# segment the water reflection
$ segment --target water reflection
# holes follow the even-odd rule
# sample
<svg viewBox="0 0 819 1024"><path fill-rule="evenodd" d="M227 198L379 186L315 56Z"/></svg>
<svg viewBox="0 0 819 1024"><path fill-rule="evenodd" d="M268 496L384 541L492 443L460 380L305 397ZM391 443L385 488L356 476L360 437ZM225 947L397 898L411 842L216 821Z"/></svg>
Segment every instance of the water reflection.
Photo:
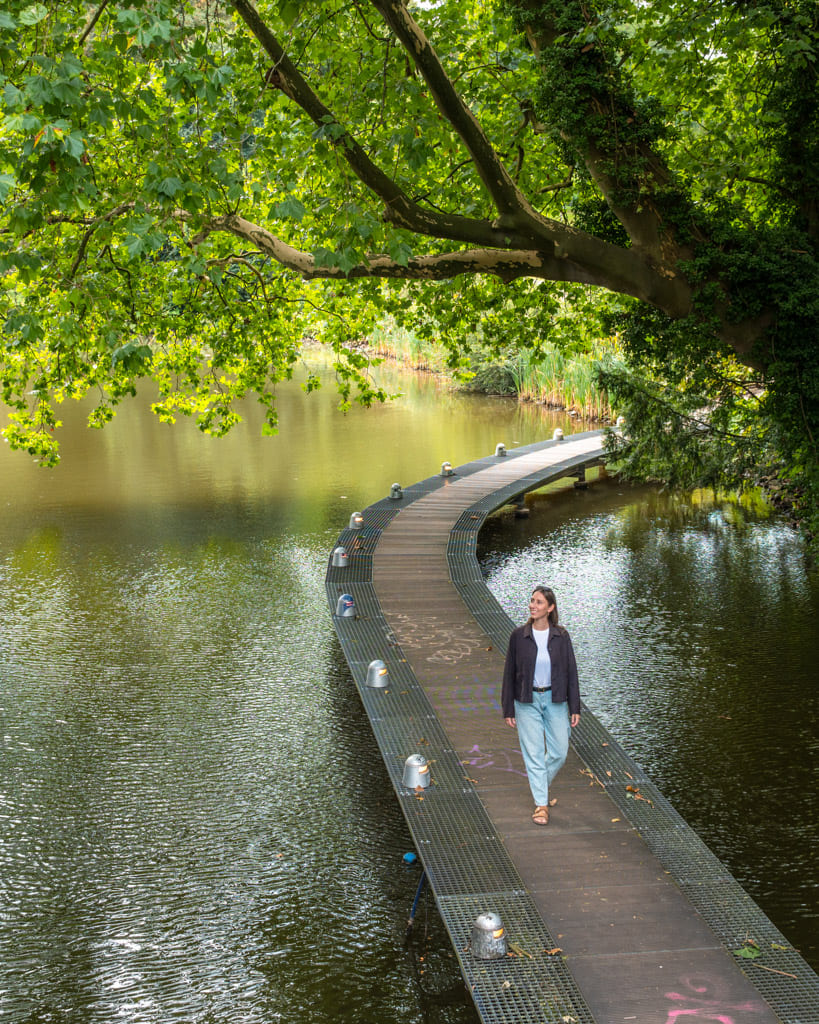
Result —
<svg viewBox="0 0 819 1024"><path fill-rule="evenodd" d="M262 517L277 530L321 529L342 510L365 506L385 495L394 479L409 484L437 472L445 459L455 465L492 452L499 440L511 447L547 437L556 425L571 430L571 421L532 405L520 405L507 399L452 393L437 377L410 375L386 364L374 372L389 389L403 393L399 401L365 410L355 406L346 415L339 412L330 380L321 391L306 397L297 379L279 388L278 401L281 433L275 437L261 436L262 410L252 401L241 406L245 424L223 439L204 437L192 422L183 418L171 428L146 411L151 397L148 386L138 401L124 404L114 421L102 431L83 429L85 410L72 401L61 407L63 467L57 475L42 470L23 455L3 451L0 461L0 521L19 522L23 509L63 516L94 529L100 514L114 527L127 526L147 539L154 532L176 532L184 524L205 534L218 526L223 506L230 517L239 508L252 520ZM188 517L187 511L206 507L217 519Z"/></svg>
<svg viewBox="0 0 819 1024"><path fill-rule="evenodd" d="M13 1019L154 1020L418 1020L419 1004L405 994L415 972L402 947L403 924L417 879L400 861L410 842L367 723L323 611L323 566L329 535L302 534L294 539L213 538L186 548L174 542L120 553L116 564L107 546L87 560L59 543L39 562L11 557L5 564L5 595L25 595L4 632L3 658L5 843L1 854L6 916L0 934L3 962L16 979L2 1000ZM451 961L449 942L436 918L430 941L433 960ZM472 1020L472 1011L461 985L461 1001L447 1020ZM447 962L450 985L458 980L457 968Z"/></svg>
<svg viewBox="0 0 819 1024"><path fill-rule="evenodd" d="M572 631L581 667L585 700L809 961L819 963L816 847L819 798L815 779L817 719L815 656L819 639L819 576L810 570L803 547L794 532L752 501L737 503L700 493L680 498L610 482L587 492L570 492L533 502L532 518L520 522L503 513L481 532L481 551L492 589L513 619L522 618L531 583L543 581L557 590L562 618Z"/></svg>
<svg viewBox="0 0 819 1024"><path fill-rule="evenodd" d="M403 931L420 872L401 861L411 842L327 616L323 580L328 551L351 512L381 497L395 478L411 483L434 472L446 458L456 463L493 450L496 441L527 443L551 432L555 422L541 411L442 392L435 381L396 374L407 398L393 407L339 414L332 392L305 397L297 383L280 391L282 434L261 438L257 410L248 407L248 426L222 442L205 438L187 421L172 431L147 413L145 403L130 405L102 434L84 429L81 408L67 406L63 464L55 473L41 470L21 455L0 449L0 705L4 741L0 777L0 894L0 1013L16 1021L228 1021L473 1022L476 1017L433 902L424 900L413 940L405 950Z"/></svg>

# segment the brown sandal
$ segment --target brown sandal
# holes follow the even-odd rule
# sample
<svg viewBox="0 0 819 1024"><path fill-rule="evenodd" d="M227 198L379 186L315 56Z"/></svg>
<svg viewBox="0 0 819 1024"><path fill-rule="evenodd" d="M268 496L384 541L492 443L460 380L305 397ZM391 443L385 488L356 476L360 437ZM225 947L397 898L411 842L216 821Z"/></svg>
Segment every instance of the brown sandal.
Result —
<svg viewBox="0 0 819 1024"><path fill-rule="evenodd" d="M536 807L532 817L533 822L538 825L543 826L548 825L549 821L549 807L545 805L541 805Z"/></svg>

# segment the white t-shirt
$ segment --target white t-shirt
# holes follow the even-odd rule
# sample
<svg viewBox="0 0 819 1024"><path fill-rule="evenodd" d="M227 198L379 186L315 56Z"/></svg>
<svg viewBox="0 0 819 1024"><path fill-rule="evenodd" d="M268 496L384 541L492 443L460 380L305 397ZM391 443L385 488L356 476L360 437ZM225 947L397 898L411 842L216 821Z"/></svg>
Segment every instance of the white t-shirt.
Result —
<svg viewBox="0 0 819 1024"><path fill-rule="evenodd" d="M533 685L538 688L551 687L551 662L548 649L549 628L539 630L533 627L532 635L537 645L537 655L535 667Z"/></svg>

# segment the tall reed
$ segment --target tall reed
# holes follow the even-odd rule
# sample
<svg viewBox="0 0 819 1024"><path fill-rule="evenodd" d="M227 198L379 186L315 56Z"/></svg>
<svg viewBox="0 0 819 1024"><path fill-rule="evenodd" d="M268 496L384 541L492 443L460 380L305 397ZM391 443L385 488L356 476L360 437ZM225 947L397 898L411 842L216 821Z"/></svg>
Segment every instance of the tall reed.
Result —
<svg viewBox="0 0 819 1024"><path fill-rule="evenodd" d="M385 324L375 329L368 339L368 346L376 355L392 359L411 368L439 372L445 369L445 358L440 347L429 341L419 338L413 331L408 331L393 324Z"/></svg>
<svg viewBox="0 0 819 1024"><path fill-rule="evenodd" d="M567 353L551 343L545 344L539 354L534 354L527 351L518 354L511 367L520 398L572 411L585 418L598 420L610 417L612 412L607 394L595 385L594 366L604 355L614 351L613 343L599 342L593 352Z"/></svg>

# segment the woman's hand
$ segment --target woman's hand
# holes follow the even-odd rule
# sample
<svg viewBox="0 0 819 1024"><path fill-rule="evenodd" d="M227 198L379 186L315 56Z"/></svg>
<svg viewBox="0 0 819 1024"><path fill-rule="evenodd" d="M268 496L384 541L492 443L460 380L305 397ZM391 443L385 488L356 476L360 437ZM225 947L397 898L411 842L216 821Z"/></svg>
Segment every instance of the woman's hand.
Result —
<svg viewBox="0 0 819 1024"><path fill-rule="evenodd" d="M576 727L579 723L580 719L580 714L576 713L571 715L570 722L572 728Z"/></svg>
<svg viewBox="0 0 819 1024"><path fill-rule="evenodd" d="M505 721L507 725L513 728L516 727L516 719L513 717L506 717Z"/></svg>

